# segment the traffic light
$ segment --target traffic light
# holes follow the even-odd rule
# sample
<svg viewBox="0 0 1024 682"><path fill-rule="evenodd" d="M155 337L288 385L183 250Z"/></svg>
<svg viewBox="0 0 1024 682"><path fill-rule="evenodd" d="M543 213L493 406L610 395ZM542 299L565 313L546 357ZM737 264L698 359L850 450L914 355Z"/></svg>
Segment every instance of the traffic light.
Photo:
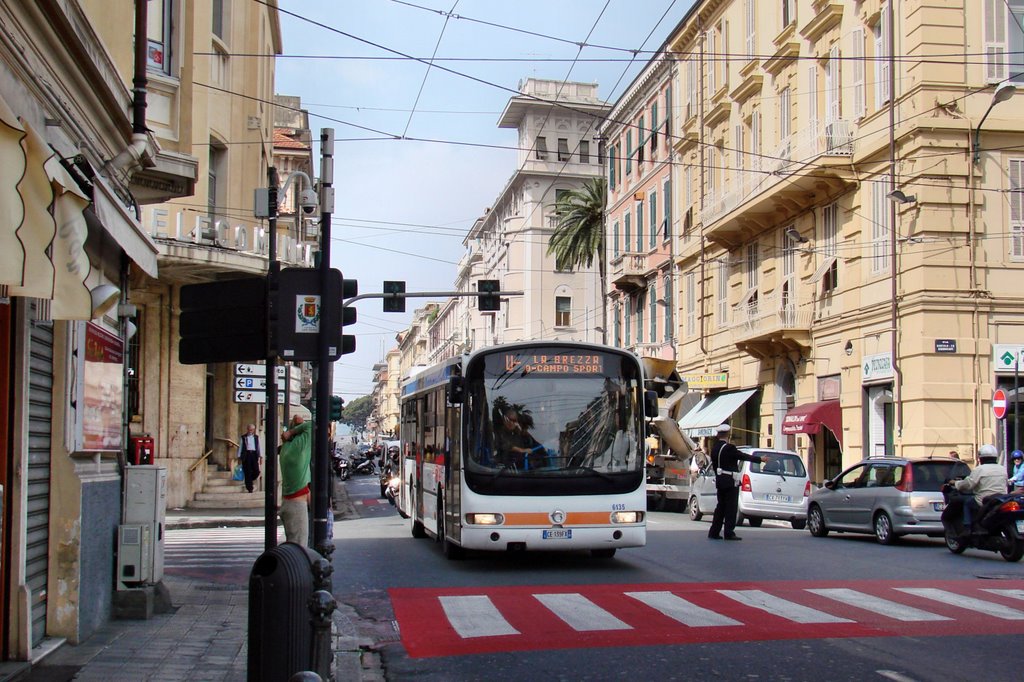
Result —
<svg viewBox="0 0 1024 682"><path fill-rule="evenodd" d="M495 293L501 290L499 280L479 280L477 283L477 291L483 293L488 293L489 295L478 296L478 310L486 312L498 311L500 308L500 297Z"/></svg>
<svg viewBox="0 0 1024 682"><path fill-rule="evenodd" d="M331 396L330 400L329 421L341 421L342 412L344 407L344 401L342 397L338 396Z"/></svg>
<svg viewBox="0 0 1024 682"><path fill-rule="evenodd" d="M342 293L341 298L343 302L358 295L358 282L354 279L342 279ZM343 305L341 322L342 330L346 326L355 324L357 320L357 311L354 307ZM356 351L356 340L354 335L342 334L341 341L341 355L350 354Z"/></svg>
<svg viewBox="0 0 1024 682"><path fill-rule="evenodd" d="M383 300L383 312L405 312L405 297L396 297L392 298L385 296ZM404 294L406 290L406 283L403 281L383 281L383 294Z"/></svg>

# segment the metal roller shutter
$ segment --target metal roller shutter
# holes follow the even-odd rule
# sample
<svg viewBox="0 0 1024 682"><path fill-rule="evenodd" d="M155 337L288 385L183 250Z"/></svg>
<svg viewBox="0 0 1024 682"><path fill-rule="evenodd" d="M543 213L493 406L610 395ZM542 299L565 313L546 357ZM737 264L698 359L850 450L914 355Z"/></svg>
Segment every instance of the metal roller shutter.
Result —
<svg viewBox="0 0 1024 682"><path fill-rule="evenodd" d="M53 389L53 333L52 322L30 322L30 329L28 407L29 418L28 431L29 448L27 474L28 501L26 526L27 536L26 559L26 580L31 593L32 646L42 641L46 630L48 568L51 428Z"/></svg>

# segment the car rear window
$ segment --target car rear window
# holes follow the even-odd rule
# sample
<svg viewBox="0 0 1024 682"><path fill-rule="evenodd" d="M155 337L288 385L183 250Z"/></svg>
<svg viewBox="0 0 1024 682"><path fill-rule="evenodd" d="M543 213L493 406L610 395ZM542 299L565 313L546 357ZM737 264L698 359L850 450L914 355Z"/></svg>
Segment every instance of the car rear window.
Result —
<svg viewBox="0 0 1024 682"><path fill-rule="evenodd" d="M969 466L962 462L921 461L912 463L912 477L914 490L933 492L939 492L944 482L952 478L966 477L970 472Z"/></svg>
<svg viewBox="0 0 1024 682"><path fill-rule="evenodd" d="M750 473L780 474L787 476L806 477L806 470L800 457L794 454L765 451L756 451L752 454L760 456L767 455L768 463L750 462Z"/></svg>

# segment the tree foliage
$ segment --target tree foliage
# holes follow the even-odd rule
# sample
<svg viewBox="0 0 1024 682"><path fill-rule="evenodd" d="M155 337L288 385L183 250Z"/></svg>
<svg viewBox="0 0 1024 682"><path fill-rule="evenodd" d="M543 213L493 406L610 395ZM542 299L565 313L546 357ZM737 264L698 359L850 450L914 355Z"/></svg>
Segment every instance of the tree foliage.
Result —
<svg viewBox="0 0 1024 682"><path fill-rule="evenodd" d="M372 413L374 408L374 402L371 396L366 395L346 403L342 411L341 419L341 423L347 425L357 432L363 432L366 428L366 422L368 418Z"/></svg>

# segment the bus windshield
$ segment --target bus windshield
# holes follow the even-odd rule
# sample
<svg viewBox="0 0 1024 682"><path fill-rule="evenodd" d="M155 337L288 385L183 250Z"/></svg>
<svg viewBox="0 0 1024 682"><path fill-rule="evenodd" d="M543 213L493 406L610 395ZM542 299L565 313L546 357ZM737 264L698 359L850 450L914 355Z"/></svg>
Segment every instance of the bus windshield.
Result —
<svg viewBox="0 0 1024 682"><path fill-rule="evenodd" d="M564 349L554 346L523 349L505 349L475 358L466 370L465 385L466 433L464 458L467 481L475 491L496 494L549 494L619 492L635 488L642 474L642 411L639 403L643 381L635 358L623 354L593 350Z"/></svg>

